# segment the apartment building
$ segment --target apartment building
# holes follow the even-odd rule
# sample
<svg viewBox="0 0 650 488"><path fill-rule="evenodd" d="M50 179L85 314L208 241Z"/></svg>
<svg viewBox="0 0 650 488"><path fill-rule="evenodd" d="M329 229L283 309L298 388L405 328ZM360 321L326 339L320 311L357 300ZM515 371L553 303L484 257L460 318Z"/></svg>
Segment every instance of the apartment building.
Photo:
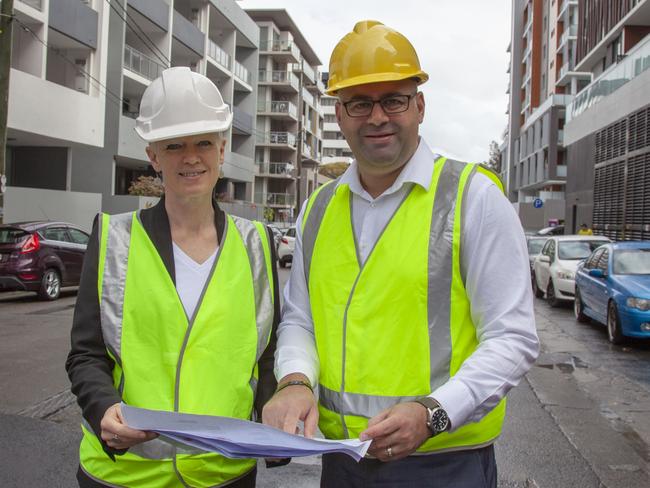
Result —
<svg viewBox="0 0 650 488"><path fill-rule="evenodd" d="M509 197L514 201L525 228L534 229L543 227L554 221L563 221L565 217L565 190L567 174L567 159L564 141L564 126L566 119L566 108L578 91L588 84L592 74L576 69L576 49L578 22L578 0L514 0L511 42L509 48L511 57L509 66L510 80L507 90L510 96L508 111L509 123L504 135L509 142L503 150L507 164L504 171Z"/></svg>
<svg viewBox="0 0 650 488"><path fill-rule="evenodd" d="M353 157L351 150L338 124L335 113L335 105L338 99L336 97L324 94L321 100L321 104L323 108L324 123L323 138L323 164L338 162L345 162L349 163ZM327 85L329 77L329 73L325 72L322 76L323 85Z"/></svg>
<svg viewBox="0 0 650 488"><path fill-rule="evenodd" d="M145 153L145 145L134 132L139 103L145 88L168 66L186 66L214 80L235 115L233 125L228 133L223 177L216 190L223 201L251 201L253 194L259 29L234 0L32 0L16 0L14 4L18 24L13 32L13 40L8 122L8 188L5 200L5 221L42 218L63 219L88 227L98 210L113 213L130 210L152 204L145 198L128 195L129 184L139 176L152 174ZM230 211L250 216L250 209L231 206Z"/></svg>
<svg viewBox="0 0 650 488"><path fill-rule="evenodd" d="M317 172L322 156L323 115L320 100L325 90L318 69L322 63L286 10L282 9L247 9L246 13L256 22L260 31L257 114L255 160L257 167L255 178L254 202L264 208L264 215L267 220L289 223L295 219L302 203L318 185Z"/></svg>
<svg viewBox="0 0 650 488"><path fill-rule="evenodd" d="M593 81L579 92L567 109L567 120L564 130L564 143L567 149L568 171L566 194L566 225L572 231L584 222L593 227L595 232L617 240L650 239L650 89L650 0L614 0L606 2L594 0L581 0L577 9L578 23L578 38L575 70L591 73Z"/></svg>

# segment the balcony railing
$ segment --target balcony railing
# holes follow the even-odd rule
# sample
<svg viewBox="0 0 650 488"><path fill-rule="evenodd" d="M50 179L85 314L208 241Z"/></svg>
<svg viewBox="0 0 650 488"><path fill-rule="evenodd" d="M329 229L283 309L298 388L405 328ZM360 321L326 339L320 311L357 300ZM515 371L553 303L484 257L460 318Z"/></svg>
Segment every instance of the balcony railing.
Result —
<svg viewBox="0 0 650 488"><path fill-rule="evenodd" d="M208 56L220 65L228 70L231 70L231 56L224 51L220 46L210 39L208 39Z"/></svg>
<svg viewBox="0 0 650 488"><path fill-rule="evenodd" d="M650 68L650 37L645 37L647 38L632 49L622 61L613 66L579 93L567 108L567 119L574 118L581 114L589 108L597 104L631 80L637 77Z"/></svg>
<svg viewBox="0 0 650 488"><path fill-rule="evenodd" d="M313 95L303 88L302 95L303 100L311 106L314 107L314 99Z"/></svg>
<svg viewBox="0 0 650 488"><path fill-rule="evenodd" d="M295 204L295 195L290 194L286 193L256 193L255 198L256 203L269 205L292 206Z"/></svg>
<svg viewBox="0 0 650 488"><path fill-rule="evenodd" d="M577 26L572 24L569 28L564 31L561 37L559 46L563 46L567 41L570 37L576 37L577 35Z"/></svg>
<svg viewBox="0 0 650 488"><path fill-rule="evenodd" d="M293 42L283 41L276 40L272 41L265 40L260 42L260 51L265 52L288 52L292 54L295 59L300 59L300 52L298 47Z"/></svg>
<svg viewBox="0 0 650 488"><path fill-rule="evenodd" d="M257 136L257 144L279 144L286 145L295 146L296 140L295 135L288 132L283 132L273 131L269 133L259 133Z"/></svg>
<svg viewBox="0 0 650 488"><path fill-rule="evenodd" d="M258 100L258 112L271 113L277 113L288 114L295 118L297 115L297 109L296 105L288 101L275 101L267 102Z"/></svg>
<svg viewBox="0 0 650 488"><path fill-rule="evenodd" d="M258 81L261 83L287 83L294 87L297 91L299 87L299 81L295 74L291 72L280 70L275 70L271 71L267 70L259 70L258 77Z"/></svg>
<svg viewBox="0 0 650 488"><path fill-rule="evenodd" d="M21 0L21 2L31 7L40 11L42 11L42 0Z"/></svg>
<svg viewBox="0 0 650 488"><path fill-rule="evenodd" d="M260 162L259 165L259 174L268 174L282 176L289 178L293 177L292 172L294 167L291 163L287 162Z"/></svg>
<svg viewBox="0 0 650 488"><path fill-rule="evenodd" d="M248 69L246 68L240 63L236 60L234 60L234 64L233 73L236 77L250 85L252 81L252 76Z"/></svg>
<svg viewBox="0 0 650 488"><path fill-rule="evenodd" d="M130 46L125 44L124 49L124 67L150 80L154 80L160 76L165 67L159 64L152 59Z"/></svg>

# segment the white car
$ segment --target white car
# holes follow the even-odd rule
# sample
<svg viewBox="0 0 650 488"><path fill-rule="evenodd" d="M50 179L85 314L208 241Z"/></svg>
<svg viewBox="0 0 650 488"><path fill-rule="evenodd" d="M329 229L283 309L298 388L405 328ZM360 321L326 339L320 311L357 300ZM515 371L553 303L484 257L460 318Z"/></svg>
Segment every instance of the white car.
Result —
<svg viewBox="0 0 650 488"><path fill-rule="evenodd" d="M545 295L548 302L551 306L556 307L560 305L562 301L573 301L575 296L575 273L579 263L590 255L592 251L604 244L611 242L607 237L601 236L570 235L568 236L555 236L549 237L541 251L535 258L533 265L533 289L536 297L541 298Z"/></svg>
<svg viewBox="0 0 650 488"><path fill-rule="evenodd" d="M287 264L292 262L293 254L295 246L296 227L290 227L286 231L282 237L279 242L278 249L278 258L281 269L282 268L286 267Z"/></svg>

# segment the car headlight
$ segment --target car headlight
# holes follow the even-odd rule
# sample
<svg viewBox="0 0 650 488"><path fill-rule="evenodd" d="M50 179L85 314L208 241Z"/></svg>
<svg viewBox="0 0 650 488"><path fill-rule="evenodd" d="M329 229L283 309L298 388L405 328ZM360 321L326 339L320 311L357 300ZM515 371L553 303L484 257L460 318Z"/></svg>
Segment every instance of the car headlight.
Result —
<svg viewBox="0 0 650 488"><path fill-rule="evenodd" d="M568 280L573 280L575 277L575 273L571 271L563 270L559 270L557 273L558 278Z"/></svg>
<svg viewBox="0 0 650 488"><path fill-rule="evenodd" d="M650 310L650 299L645 299L641 298L629 297L626 302L627 306L631 308L635 308L644 311Z"/></svg>

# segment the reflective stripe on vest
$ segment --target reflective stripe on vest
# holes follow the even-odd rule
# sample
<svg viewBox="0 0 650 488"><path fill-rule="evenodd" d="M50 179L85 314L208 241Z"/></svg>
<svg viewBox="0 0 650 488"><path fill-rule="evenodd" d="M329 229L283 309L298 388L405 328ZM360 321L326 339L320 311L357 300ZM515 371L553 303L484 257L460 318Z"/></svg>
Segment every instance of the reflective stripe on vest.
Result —
<svg viewBox="0 0 650 488"><path fill-rule="evenodd" d="M214 263L192 318L187 316L167 270L139 220L139 212L113 216L103 215L100 224L100 258L98 280L102 332L108 353L115 361L113 379L125 402L138 407L250 419L257 383L257 363L269 341L274 312L270 246L264 226L229 215ZM148 487L163 486L218 486L244 475L254 467L255 460L233 460L214 454L178 446L159 438L136 446L113 462L103 452L101 444L86 425L80 453L82 467L92 477L111 484Z"/></svg>
<svg viewBox="0 0 650 488"><path fill-rule="evenodd" d="M414 185L385 228L363 264L357 254L352 219L352 196L348 186L331 183L314 196L303 224L303 244L305 271L308 282L317 347L321 363L319 394L322 430L329 438L356 437L367 425L367 420L390 406L426 395L448 381L475 349L478 343L460 270L460 232L465 192L476 170L475 166L441 158L436 161L429 191ZM429 452L485 445L499 435L505 406L504 401L480 422L465 425L451 433L442 434L426 442L419 450ZM422 215L428 215L431 221L422 225ZM418 264L426 260L428 265L424 268Z"/></svg>

